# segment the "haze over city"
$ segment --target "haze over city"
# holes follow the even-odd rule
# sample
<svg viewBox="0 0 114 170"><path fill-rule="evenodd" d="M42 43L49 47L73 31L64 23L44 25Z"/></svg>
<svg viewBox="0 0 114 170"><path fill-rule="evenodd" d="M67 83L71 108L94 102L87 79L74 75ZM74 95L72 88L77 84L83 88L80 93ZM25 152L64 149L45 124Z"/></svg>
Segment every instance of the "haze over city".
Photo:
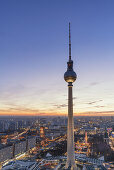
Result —
<svg viewBox="0 0 114 170"><path fill-rule="evenodd" d="M68 23L71 22L71 28L72 58L74 62L74 68L78 76L77 80L74 86L73 92L74 100L74 115L77 116L114 116L114 57L114 47L113 49L114 41L114 1L100 0L102 1L97 0L93 1L89 0L84 1L80 0L74 1L63 0L53 1L40 1L34 0L32 4L30 0L18 1L11 0L9 1L0 1L0 73L1 77L0 86L0 115L37 115L41 116L50 115L67 115L67 85L63 78L66 67L66 63L68 59Z"/></svg>

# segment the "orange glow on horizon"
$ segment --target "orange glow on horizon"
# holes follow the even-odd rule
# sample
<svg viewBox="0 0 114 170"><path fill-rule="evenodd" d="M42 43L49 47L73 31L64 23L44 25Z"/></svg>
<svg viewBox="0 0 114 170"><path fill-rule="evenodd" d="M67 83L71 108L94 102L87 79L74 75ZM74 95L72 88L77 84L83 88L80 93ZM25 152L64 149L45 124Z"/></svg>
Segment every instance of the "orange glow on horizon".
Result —
<svg viewBox="0 0 114 170"><path fill-rule="evenodd" d="M20 113L16 112L15 113L11 112L13 113L9 112L0 112L0 116L66 116L67 118L67 113L56 113L58 112L53 113L49 112L41 113L42 112L38 113L30 113L32 112L28 113L22 113L24 112ZM90 111L92 112L86 112L74 113L74 116L114 116L114 111L110 111L100 112L96 112L92 111L94 112Z"/></svg>

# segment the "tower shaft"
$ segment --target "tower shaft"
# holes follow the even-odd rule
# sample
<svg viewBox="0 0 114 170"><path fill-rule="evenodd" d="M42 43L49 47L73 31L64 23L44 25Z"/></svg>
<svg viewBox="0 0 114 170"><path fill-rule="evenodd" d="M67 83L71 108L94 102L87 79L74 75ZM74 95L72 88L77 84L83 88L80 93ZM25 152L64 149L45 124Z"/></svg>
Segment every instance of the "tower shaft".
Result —
<svg viewBox="0 0 114 170"><path fill-rule="evenodd" d="M66 166L68 167L70 166L75 168L75 162L74 147L74 126L73 111L73 99L72 95L73 97L72 90L73 86L72 83L68 83L68 120L67 135L67 162Z"/></svg>

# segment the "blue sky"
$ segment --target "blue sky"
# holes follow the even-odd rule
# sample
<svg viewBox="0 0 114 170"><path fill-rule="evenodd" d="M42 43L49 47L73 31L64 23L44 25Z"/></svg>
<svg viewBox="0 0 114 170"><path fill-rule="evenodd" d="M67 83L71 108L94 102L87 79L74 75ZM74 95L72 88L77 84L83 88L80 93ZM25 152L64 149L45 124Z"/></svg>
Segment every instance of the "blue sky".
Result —
<svg viewBox="0 0 114 170"><path fill-rule="evenodd" d="M74 69L78 76L76 83L74 83L74 113L86 112L92 114L93 112L108 113L114 114L113 104L114 104L114 50L114 1L112 0L43 0L9 0L0 1L0 76L1 80L0 85L0 91L1 95L0 102L0 113L6 114L7 113L12 114L17 113L24 114L28 113L41 114L67 113L67 85L63 78L64 73L66 70L66 63L68 59L68 23L71 22L72 58L74 62Z"/></svg>

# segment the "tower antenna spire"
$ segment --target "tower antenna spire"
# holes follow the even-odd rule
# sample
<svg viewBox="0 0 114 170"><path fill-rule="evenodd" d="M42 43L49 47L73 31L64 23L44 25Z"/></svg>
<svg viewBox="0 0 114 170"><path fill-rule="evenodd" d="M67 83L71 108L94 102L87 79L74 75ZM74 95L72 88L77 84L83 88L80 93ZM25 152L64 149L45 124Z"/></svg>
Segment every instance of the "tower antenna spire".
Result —
<svg viewBox="0 0 114 170"><path fill-rule="evenodd" d="M69 23L69 60L71 60L71 38L70 25L70 21Z"/></svg>

